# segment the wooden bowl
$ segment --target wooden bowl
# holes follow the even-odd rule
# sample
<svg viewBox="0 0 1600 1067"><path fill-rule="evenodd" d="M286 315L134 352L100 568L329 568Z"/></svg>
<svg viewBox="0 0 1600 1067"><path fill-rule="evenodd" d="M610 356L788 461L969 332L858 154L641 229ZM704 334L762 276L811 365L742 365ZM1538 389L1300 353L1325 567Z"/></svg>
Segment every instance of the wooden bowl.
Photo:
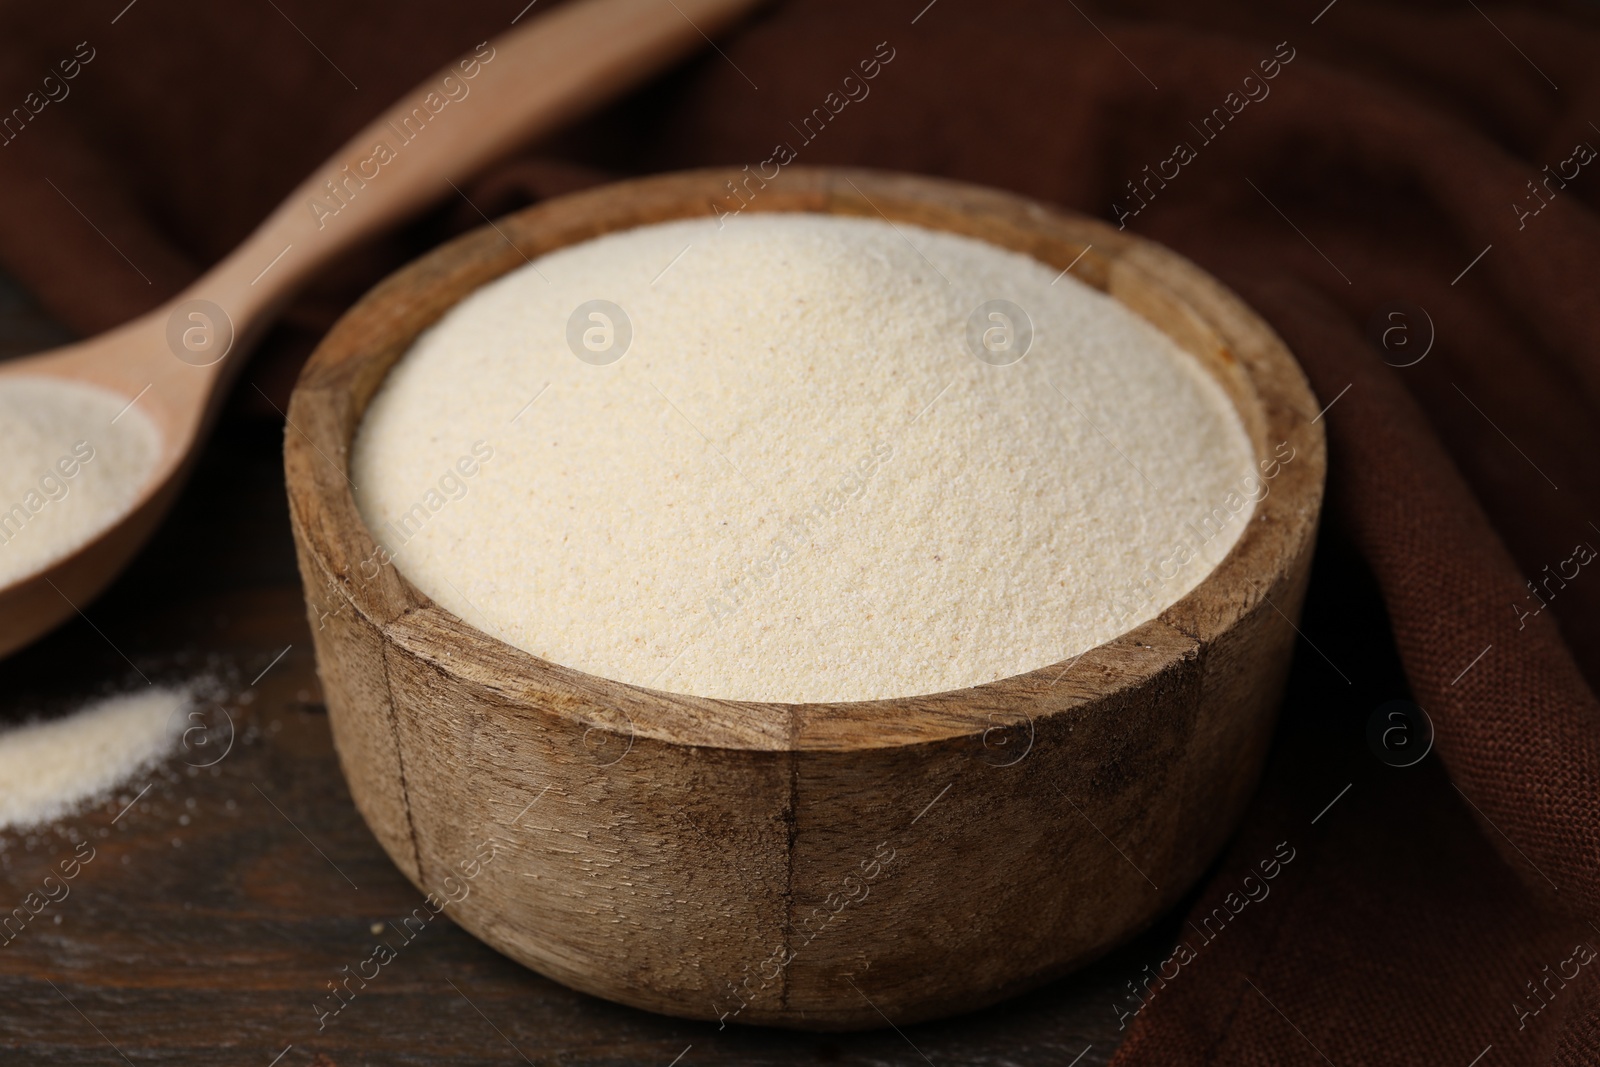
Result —
<svg viewBox="0 0 1600 1067"><path fill-rule="evenodd" d="M394 863L458 924L501 952L571 987L633 1006L688 1017L826 1030L901 1024L980 1007L1069 971L1138 932L1185 893L1229 836L1258 778L1290 659L1322 495L1325 450L1314 397L1282 341L1230 292L1184 258L1106 225L1001 192L945 181L865 171L787 168L745 210L822 212L889 219L969 235L1028 254L1109 293L1169 335L1215 375L1237 407L1270 487L1231 553L1193 591L1153 620L1072 660L988 684L929 696L833 704L743 703L660 692L575 671L498 642L432 602L384 560L358 513L346 474L351 440L380 381L421 332L473 290L548 251L618 229L711 212L738 172L700 171L625 182L537 205L439 248L381 283L338 322L305 368L291 403L285 457L292 521L334 740L355 802Z"/></svg>

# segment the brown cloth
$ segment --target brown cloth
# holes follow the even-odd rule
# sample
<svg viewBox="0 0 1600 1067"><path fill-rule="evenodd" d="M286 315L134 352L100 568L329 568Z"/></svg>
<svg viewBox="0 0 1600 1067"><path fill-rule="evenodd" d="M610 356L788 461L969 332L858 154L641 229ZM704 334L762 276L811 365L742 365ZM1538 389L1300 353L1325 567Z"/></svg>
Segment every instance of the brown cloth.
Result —
<svg viewBox="0 0 1600 1067"><path fill-rule="evenodd" d="M1260 795L1178 934L1186 951L1152 964L1117 1011L1129 1024L1119 1064L1594 1064L1600 1056L1600 842L1600 578L1588 564L1600 539L1600 220L1600 18L1585 6L1282 0L1218 4L939 0L801 0L769 9L694 62L623 104L469 184L470 195L491 213L614 175L766 159L786 141L804 164L844 163L923 172L999 186L1110 219L1180 250L1232 285L1285 336L1328 408L1330 508L1296 673L1314 682L1296 689ZM382 106L454 55L503 30L521 3L212 4L189 0L102 0L46 8L14 1L0 11L0 112L57 94L0 146L0 266L66 325L93 333L154 305L236 244L307 171ZM478 216L458 202L346 260L294 307L249 374L280 402L299 360L338 311L384 271ZM1364 739L1369 713L1406 686L1436 725L1436 753L1410 769L1382 764ZM1278 850L1293 851L1265 898L1239 908L1241 880ZM883 44L894 53L864 95L842 104L845 76ZM1374 582L1383 603L1343 610L1341 586ZM1351 582L1324 577L1357 553ZM1381 663L1393 648L1405 672L1402 684ZM79 54L75 78L43 81ZM827 122L798 128L820 106Z"/></svg>

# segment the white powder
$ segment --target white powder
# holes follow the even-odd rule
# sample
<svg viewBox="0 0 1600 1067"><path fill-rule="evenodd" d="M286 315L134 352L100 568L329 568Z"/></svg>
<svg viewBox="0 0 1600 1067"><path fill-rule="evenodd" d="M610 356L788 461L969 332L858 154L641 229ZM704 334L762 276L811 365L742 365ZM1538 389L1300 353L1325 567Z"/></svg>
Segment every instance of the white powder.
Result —
<svg viewBox="0 0 1600 1067"><path fill-rule="evenodd" d="M677 221L610 235L552 253L474 293L415 343L375 396L353 447L357 506L404 574L438 603L503 641L576 669L660 689L724 698L790 702L859 700L930 693L986 682L1062 661L1152 618L1204 579L1249 522L1249 503L1203 543L1192 531L1255 473L1246 434L1220 387L1170 340L1110 298L1032 259L976 240L901 224L826 216L755 214L719 230L713 220ZM994 298L1025 308L1035 332L1027 357L1004 367L977 359L968 340L968 317ZM604 366L576 358L568 340L569 315L596 298L624 308L633 334L624 358ZM1185 566L1157 566L1187 543L1195 555ZM605 322L585 319L592 341L605 344Z"/></svg>
<svg viewBox="0 0 1600 1067"><path fill-rule="evenodd" d="M160 451L160 435L152 422L123 397L102 388L55 378L0 375L0 587L43 569L84 545L120 518L135 501L153 470Z"/></svg>
<svg viewBox="0 0 1600 1067"><path fill-rule="evenodd" d="M151 687L97 701L66 717L20 727L0 733L0 828L25 828L57 820L105 794L170 753L187 725L182 713L191 701L192 689Z"/></svg>

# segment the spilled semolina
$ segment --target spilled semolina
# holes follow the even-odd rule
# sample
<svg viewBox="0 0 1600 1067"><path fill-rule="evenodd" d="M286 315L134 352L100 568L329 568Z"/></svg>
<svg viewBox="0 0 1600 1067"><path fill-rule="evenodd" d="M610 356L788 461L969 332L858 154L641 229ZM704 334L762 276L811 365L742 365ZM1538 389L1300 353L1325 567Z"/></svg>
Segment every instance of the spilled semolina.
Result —
<svg viewBox="0 0 1600 1067"><path fill-rule="evenodd" d="M195 698L194 686L150 686L96 700L65 716L14 727L0 732L0 829L24 829L57 820L104 796L138 774L149 769L175 750L189 722L184 716Z"/></svg>

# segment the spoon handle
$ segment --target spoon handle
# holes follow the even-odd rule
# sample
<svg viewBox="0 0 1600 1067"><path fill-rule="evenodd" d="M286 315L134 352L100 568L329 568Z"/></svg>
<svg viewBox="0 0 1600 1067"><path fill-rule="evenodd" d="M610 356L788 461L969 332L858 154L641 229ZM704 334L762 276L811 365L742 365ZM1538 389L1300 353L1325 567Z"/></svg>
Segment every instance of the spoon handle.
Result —
<svg viewBox="0 0 1600 1067"><path fill-rule="evenodd" d="M235 351L249 342L283 303L322 266L353 245L441 198L463 195L452 186L527 140L606 102L707 43L709 37L755 6L757 0L572 0L485 44L428 78L358 133L315 171L229 256L168 304L169 308L198 299L212 301L231 319ZM242 362L237 351L212 369Z"/></svg>

